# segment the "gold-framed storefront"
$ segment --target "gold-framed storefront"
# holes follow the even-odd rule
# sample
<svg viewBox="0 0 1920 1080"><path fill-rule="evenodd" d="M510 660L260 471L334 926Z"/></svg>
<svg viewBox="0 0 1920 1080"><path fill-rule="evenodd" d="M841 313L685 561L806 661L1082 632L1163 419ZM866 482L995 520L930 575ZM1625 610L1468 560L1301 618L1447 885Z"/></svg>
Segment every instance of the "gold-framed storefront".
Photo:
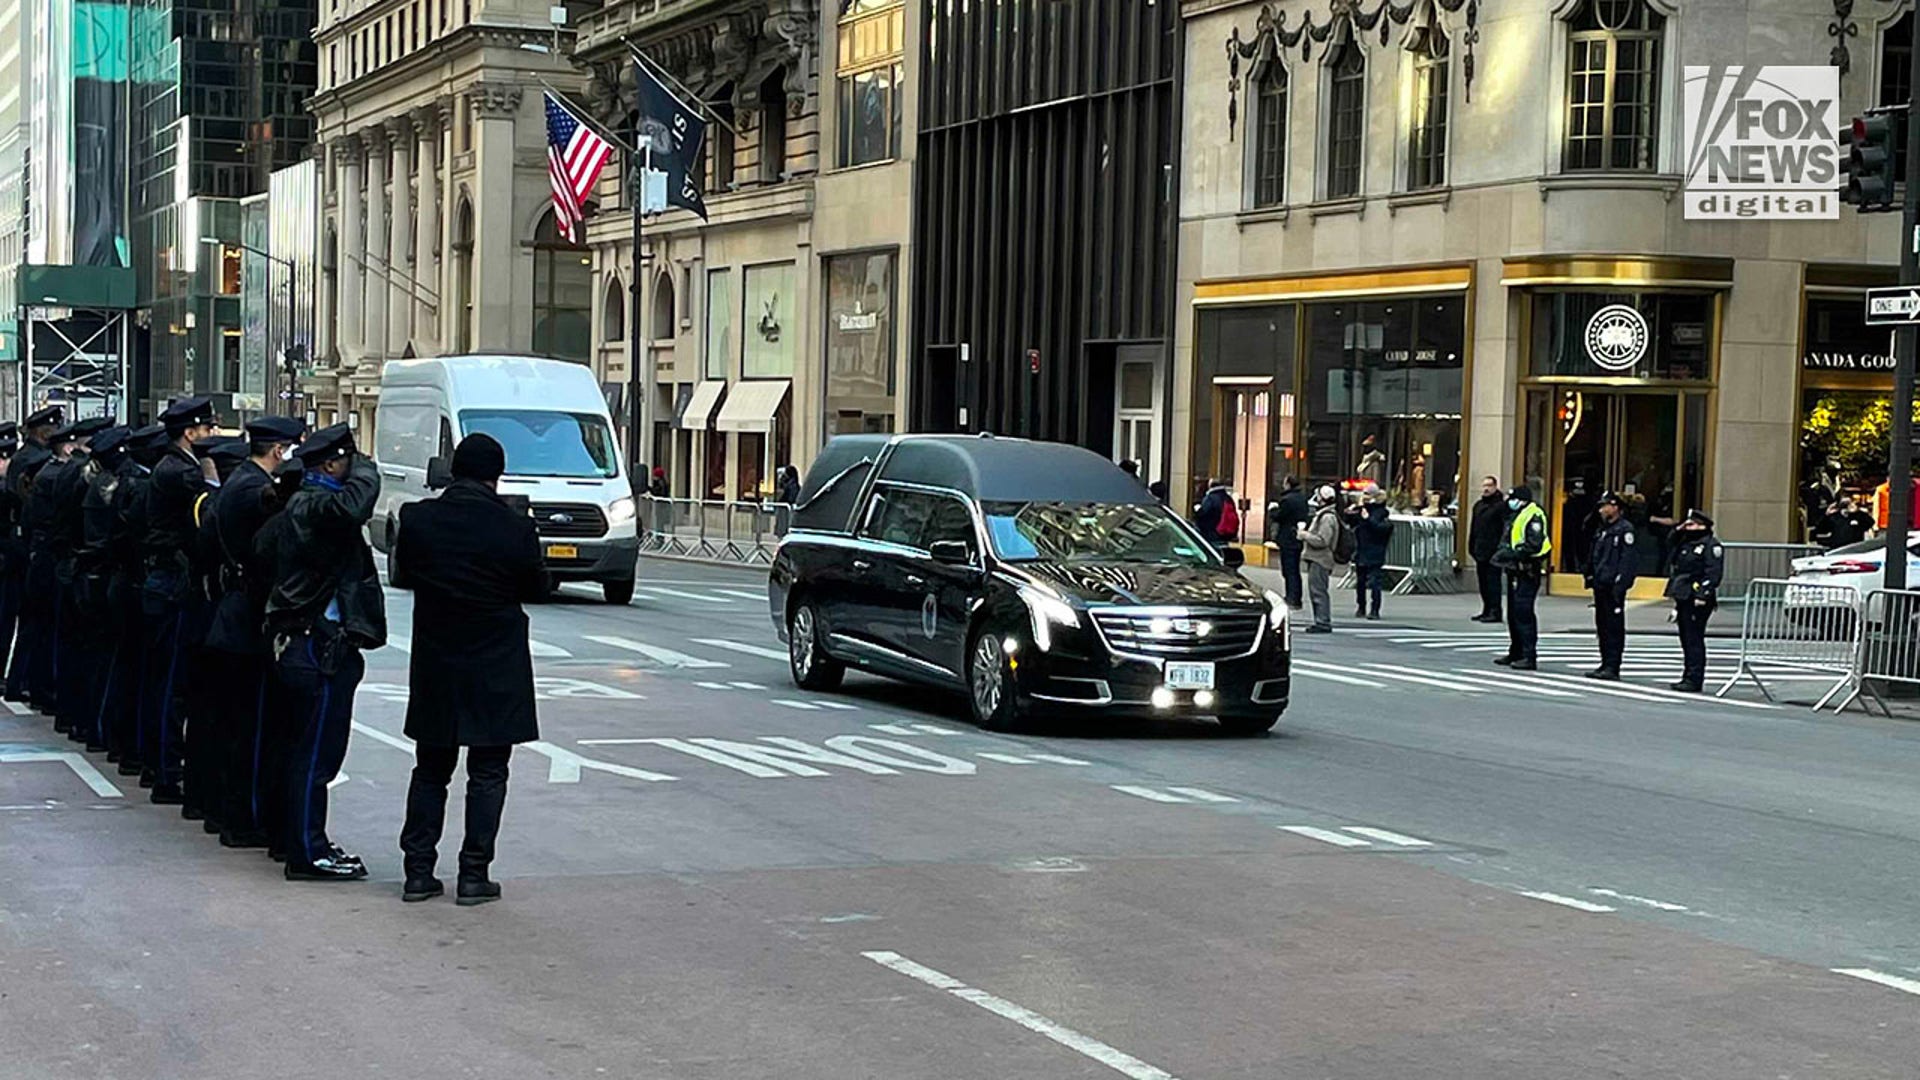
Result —
<svg viewBox="0 0 1920 1080"><path fill-rule="evenodd" d="M1474 272L1470 263L1197 283L1194 290L1188 471L1174 500L1202 491L1211 477L1225 478L1242 502L1242 542L1256 562L1267 534L1266 505L1278 497L1286 476L1308 483L1379 484L1398 511L1458 520L1469 424L1465 406L1471 400ZM1456 528L1456 547L1465 544L1464 531Z"/></svg>
<svg viewBox="0 0 1920 1080"><path fill-rule="evenodd" d="M1508 259L1502 271L1522 345L1515 390L1520 430L1515 445L1515 475L1524 478L1548 513L1554 546L1550 592L1580 592L1590 532L1597 525L1599 496L1609 490L1625 499L1641 563L1635 597L1657 598L1664 579L1669 525L1689 508L1711 506L1714 441L1725 295L1732 285L1732 260L1598 256Z"/></svg>
<svg viewBox="0 0 1920 1080"><path fill-rule="evenodd" d="M1889 329L1865 327L1864 314L1866 289L1897 284L1898 272L1895 266L1814 263L1805 265L1801 288L1795 395L1797 452L1794 459L1793 496L1788 502L1788 534L1798 541L1810 538L1815 518L1843 494L1870 508L1874 490L1884 481L1893 388L1893 351Z"/></svg>

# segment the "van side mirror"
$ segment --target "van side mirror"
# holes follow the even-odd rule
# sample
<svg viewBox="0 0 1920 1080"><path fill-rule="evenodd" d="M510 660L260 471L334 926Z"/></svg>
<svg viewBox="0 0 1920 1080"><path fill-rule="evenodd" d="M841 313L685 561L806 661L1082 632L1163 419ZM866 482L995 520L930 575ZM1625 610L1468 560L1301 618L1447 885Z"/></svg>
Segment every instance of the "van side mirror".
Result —
<svg viewBox="0 0 1920 1080"><path fill-rule="evenodd" d="M1221 555L1226 566L1231 569L1239 569L1245 565L1245 552L1237 546L1228 546L1221 549Z"/></svg>
<svg viewBox="0 0 1920 1080"><path fill-rule="evenodd" d="M446 458L439 456L434 456L429 460L427 470L426 485L429 490L441 490L450 486L453 481L450 464Z"/></svg>
<svg viewBox="0 0 1920 1080"><path fill-rule="evenodd" d="M963 566L972 562L970 549L964 541L952 540L939 540L932 543L929 548L929 554L935 562L945 565Z"/></svg>

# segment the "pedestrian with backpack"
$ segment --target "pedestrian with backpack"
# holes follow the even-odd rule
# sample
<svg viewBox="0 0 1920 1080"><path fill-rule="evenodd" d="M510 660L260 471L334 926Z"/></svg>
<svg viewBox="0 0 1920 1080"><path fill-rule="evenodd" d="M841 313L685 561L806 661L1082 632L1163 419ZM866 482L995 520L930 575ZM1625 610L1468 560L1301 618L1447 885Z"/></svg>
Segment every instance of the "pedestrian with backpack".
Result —
<svg viewBox="0 0 1920 1080"><path fill-rule="evenodd" d="M1321 485L1309 501L1310 519L1297 528L1302 550L1301 558L1308 570L1308 592L1313 612L1313 622L1305 633L1328 633L1332 632L1330 588L1331 577L1343 538L1349 536L1339 518L1336 490L1328 485ZM1348 538L1347 545L1350 558L1351 542Z"/></svg>
<svg viewBox="0 0 1920 1080"><path fill-rule="evenodd" d="M1237 505L1224 479L1215 478L1210 481L1209 489L1195 509L1195 524L1204 537L1218 548L1223 548L1236 542L1239 537L1239 517Z"/></svg>

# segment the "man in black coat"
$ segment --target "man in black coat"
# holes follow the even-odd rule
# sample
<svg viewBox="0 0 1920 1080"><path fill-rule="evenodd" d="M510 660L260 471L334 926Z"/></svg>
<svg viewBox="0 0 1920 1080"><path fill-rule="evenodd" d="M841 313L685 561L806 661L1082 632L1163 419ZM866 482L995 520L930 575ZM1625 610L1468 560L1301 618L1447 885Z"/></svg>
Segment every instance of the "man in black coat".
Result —
<svg viewBox="0 0 1920 1080"><path fill-rule="evenodd" d="M1597 506L1602 525L1593 535L1587 566L1586 581L1594 596L1596 633L1600 659L1599 666L1586 674L1590 678L1611 681L1619 680L1626 639L1625 602L1635 579L1638 562L1635 546L1637 542L1633 524L1625 517L1623 501L1610 490L1600 496Z"/></svg>
<svg viewBox="0 0 1920 1080"><path fill-rule="evenodd" d="M114 425L94 436L89 447L90 469L82 495L80 536L73 561L71 595L72 646L61 662L78 667L69 680L78 727L90 752L110 749L108 717L102 705L117 643L117 621L107 592L112 573L111 538L114 521L112 502L130 428Z"/></svg>
<svg viewBox="0 0 1920 1080"><path fill-rule="evenodd" d="M1487 476L1482 479L1481 496L1472 508L1468 546L1469 553L1475 563L1483 610L1472 621L1488 623L1502 622L1502 570L1493 563L1493 557L1506 537L1508 514L1506 498L1496 477Z"/></svg>
<svg viewBox="0 0 1920 1080"><path fill-rule="evenodd" d="M61 425L63 414L59 406L49 406L25 418L26 442L11 460L6 483L20 521L19 548L24 560L20 570L21 600L18 613L18 631L8 670L5 694L8 701L48 703L54 687L35 685L36 664L45 663L51 643L42 644L49 631L54 594L51 582L52 568L40 539L43 522L37 518L32 493L37 474L54 458L48 440Z"/></svg>
<svg viewBox="0 0 1920 1080"><path fill-rule="evenodd" d="M284 770L284 724L262 725L277 695L269 675L270 645L262 629L272 572L255 550L261 527L282 506L272 480L305 430L299 419L266 416L246 423L248 456L222 484L212 501L210 551L221 587L206 637L206 657L220 677L211 689L210 706L219 713L225 751L223 803L219 810L222 844L231 847L274 847L271 827L281 819L275 800L284 801L282 785L270 766L277 761Z"/></svg>
<svg viewBox="0 0 1920 1080"><path fill-rule="evenodd" d="M144 693L146 661L145 626L140 613L140 596L145 580L145 567L139 544L145 536L147 496L151 471L168 445L165 426L155 424L134 430L128 438L111 501L112 517L109 545L111 572L107 588L117 646L110 657L103 708L107 718L110 762L117 757L119 774L129 776L150 776L148 762L157 756L157 749L148 746L147 731L139 722Z"/></svg>
<svg viewBox="0 0 1920 1080"><path fill-rule="evenodd" d="M473 434L459 444L451 461L454 483L437 498L404 506L390 564L391 584L415 592L409 699L405 732L418 746L401 838L407 876L402 899L415 903L441 894L445 888L433 875L444 820L447 791L461 746L467 747L466 836L460 852L456 903L469 906L499 898L500 888L488 875L505 798L512 746L538 739L528 622L521 604L546 597L550 586L533 519L510 508L495 491L506 460L501 444L485 434Z"/></svg>
<svg viewBox="0 0 1920 1080"><path fill-rule="evenodd" d="M1284 492L1269 515L1268 528L1278 548L1284 583L1285 601L1291 608L1298 609L1302 606L1301 554L1302 545L1298 535L1300 527L1309 523L1311 516L1307 495L1297 476L1289 475L1284 481Z"/></svg>
<svg viewBox="0 0 1920 1080"><path fill-rule="evenodd" d="M85 708L87 662L83 658L82 623L74 609L75 562L82 542L82 505L96 468L91 465L89 449L92 438L112 426L112 421L100 416L74 422L55 436L56 458L44 468L35 486L37 501L45 505L46 526L43 539L53 566L54 594L51 655L42 671L54 684L55 728L84 743L91 724Z"/></svg>
<svg viewBox="0 0 1920 1080"><path fill-rule="evenodd" d="M368 875L363 861L333 845L327 833L328 785L337 775L349 742L354 695L365 669L363 650L382 647L386 640L384 593L364 533L377 501L382 478L372 459L358 452L347 424L337 424L313 433L297 449L304 468L303 484L276 519L278 530L262 529L255 548L275 567L266 608L266 627L274 642L275 672L289 699L290 719L297 729L288 753L286 819L286 879L312 881L357 880Z"/></svg>
<svg viewBox="0 0 1920 1080"><path fill-rule="evenodd" d="M173 402L161 415L169 443L152 470L146 492L145 530L140 545L146 573L141 589L141 607L147 651L140 720L154 757L145 763L154 771L151 799L156 804L184 805L186 660L194 645L187 637L189 606L193 601L192 553L196 543L195 507L207 489L205 474L191 447L213 433L214 413L209 397L194 397Z"/></svg>

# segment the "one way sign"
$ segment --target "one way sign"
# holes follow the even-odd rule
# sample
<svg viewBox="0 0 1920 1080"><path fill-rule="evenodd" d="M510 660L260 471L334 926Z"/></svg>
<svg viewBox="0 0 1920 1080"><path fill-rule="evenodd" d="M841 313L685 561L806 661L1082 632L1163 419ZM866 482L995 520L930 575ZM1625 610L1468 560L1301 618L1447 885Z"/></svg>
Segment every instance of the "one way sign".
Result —
<svg viewBox="0 0 1920 1080"><path fill-rule="evenodd" d="M1866 325L1895 325L1920 323L1920 286L1896 286L1870 289L1867 294Z"/></svg>

